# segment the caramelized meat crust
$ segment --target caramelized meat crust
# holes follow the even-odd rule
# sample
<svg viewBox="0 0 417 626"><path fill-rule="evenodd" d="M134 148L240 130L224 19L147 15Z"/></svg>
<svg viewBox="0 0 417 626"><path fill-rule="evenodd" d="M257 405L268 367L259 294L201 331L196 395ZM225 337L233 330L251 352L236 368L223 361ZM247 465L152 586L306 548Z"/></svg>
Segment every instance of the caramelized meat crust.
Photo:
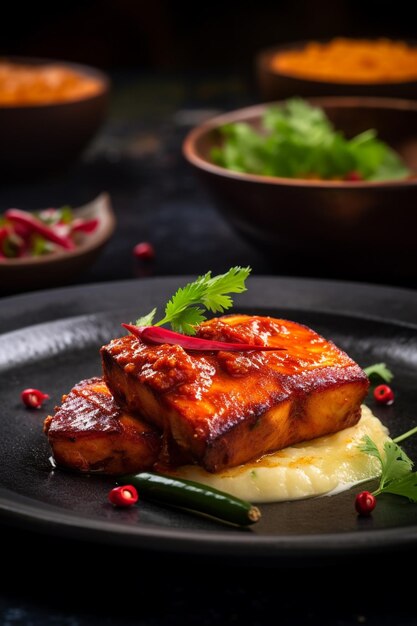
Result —
<svg viewBox="0 0 417 626"><path fill-rule="evenodd" d="M197 335L208 339L278 346L286 349L282 351L226 352L207 352L187 351L176 345L152 345L143 343L129 335L113 341L101 349L105 381L119 404L164 431L190 459L212 472L244 463L250 460L293 444L335 432L354 424L360 419L360 405L367 392L369 383L366 375L354 361L332 343L305 326L290 321L258 316L232 315L214 319L200 325Z"/></svg>
<svg viewBox="0 0 417 626"><path fill-rule="evenodd" d="M68 394L63 396L61 406L57 407L54 416L48 416L45 421L44 430L48 437L55 460L58 465L84 472L101 472L111 474L117 474L141 471L151 468L158 457L161 445L161 435L147 423L122 411L115 401L102 378L94 378L79 382Z"/></svg>

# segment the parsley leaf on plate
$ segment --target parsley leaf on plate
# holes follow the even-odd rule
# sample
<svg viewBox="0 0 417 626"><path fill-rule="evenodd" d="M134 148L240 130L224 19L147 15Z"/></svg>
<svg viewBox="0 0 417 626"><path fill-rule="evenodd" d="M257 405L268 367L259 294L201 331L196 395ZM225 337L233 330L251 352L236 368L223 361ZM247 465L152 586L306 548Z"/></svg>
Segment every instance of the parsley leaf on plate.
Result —
<svg viewBox="0 0 417 626"><path fill-rule="evenodd" d="M138 326L148 326L152 325L154 318L158 309L154 308L147 314L137 319L135 323Z"/></svg>
<svg viewBox="0 0 417 626"><path fill-rule="evenodd" d="M383 491L408 498L411 502L417 502L417 472L412 472L405 474L396 480L389 483L384 487Z"/></svg>
<svg viewBox="0 0 417 626"><path fill-rule="evenodd" d="M385 363L377 363L365 368L364 367L364 371L371 380L378 379L382 379L384 382L389 383L391 382L394 376Z"/></svg>
<svg viewBox="0 0 417 626"><path fill-rule="evenodd" d="M374 492L374 496L387 492L407 497L413 501L417 501L417 472L412 472L413 462L399 445L394 441L386 441L382 454L370 437L367 435L363 438L363 442L360 446L361 451L378 459L381 465L381 470L380 483L378 489Z"/></svg>

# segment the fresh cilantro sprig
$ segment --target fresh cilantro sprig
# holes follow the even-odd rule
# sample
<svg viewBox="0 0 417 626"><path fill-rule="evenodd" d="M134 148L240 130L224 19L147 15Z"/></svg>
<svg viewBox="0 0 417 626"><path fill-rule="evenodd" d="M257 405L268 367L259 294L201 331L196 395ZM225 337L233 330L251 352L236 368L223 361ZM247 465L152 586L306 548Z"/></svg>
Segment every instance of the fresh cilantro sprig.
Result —
<svg viewBox="0 0 417 626"><path fill-rule="evenodd" d="M382 379L386 383L390 383L394 377L393 373L388 368L385 363L376 363L364 369L364 371L370 379L372 381Z"/></svg>
<svg viewBox="0 0 417 626"><path fill-rule="evenodd" d="M373 440L367 434L363 439L359 447L361 451L378 459L381 467L380 482L378 487L373 493L374 497L384 493L390 493L408 498L412 502L417 503L417 472L413 472L413 462L398 444L413 435L417 433L417 427L414 427L405 433L389 441L385 441L382 453ZM394 376L392 372L388 369L385 363L377 363L363 369L372 382L381 378L385 383L390 383Z"/></svg>
<svg viewBox="0 0 417 626"><path fill-rule="evenodd" d="M398 442L417 432L417 427L394 440L385 442L382 454L373 440L367 434L363 439L360 445L360 450L365 453L378 459L381 466L380 484L373 494L375 496L385 493L390 493L408 498L412 502L417 502L417 472L413 472L413 462L397 443Z"/></svg>
<svg viewBox="0 0 417 626"><path fill-rule="evenodd" d="M153 322L157 312L156 308L146 315L136 320L136 326L159 326L169 323L174 331L190 335L195 335L195 326L207 319L204 311L209 311L213 313L222 313L233 305L230 293L241 293L246 291L245 281L251 272L251 267L242 268L238 266L232 268L226 273L212 277L210 272L198 277L196 281L189 283L183 287L178 289L168 302L165 308L165 316L157 322Z"/></svg>

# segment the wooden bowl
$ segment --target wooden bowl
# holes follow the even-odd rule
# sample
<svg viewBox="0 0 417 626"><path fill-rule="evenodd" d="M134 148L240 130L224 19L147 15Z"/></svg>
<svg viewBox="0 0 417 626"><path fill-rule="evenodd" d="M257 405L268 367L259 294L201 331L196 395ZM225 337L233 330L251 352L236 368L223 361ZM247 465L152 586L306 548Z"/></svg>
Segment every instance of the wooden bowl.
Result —
<svg viewBox="0 0 417 626"><path fill-rule="evenodd" d="M103 193L91 202L81 207L73 209L74 217L88 219L98 219L99 225L93 233L85 235L80 244L73 250L56 252L36 257L9 259L0 259L0 286L8 291L32 290L67 284L77 277L92 264L114 231L116 222L108 193Z"/></svg>
<svg viewBox="0 0 417 626"><path fill-rule="evenodd" d="M65 168L77 159L97 132L104 120L107 112L110 84L109 78L102 72L89 66L53 60L17 57L5 58L8 62L38 66L51 63L71 69L80 74L95 78L99 83L99 88L94 94L76 99L53 103L30 105L0 105L0 178L5 178L11 175L17 177L35 176L56 171Z"/></svg>
<svg viewBox="0 0 417 626"><path fill-rule="evenodd" d="M275 55L286 51L302 49L311 42L301 41L285 45L271 47L260 51L256 57L255 64L256 78L262 99L266 101L273 101L298 96L307 98L317 96L349 96L372 97L387 97L411 99L417 99L417 80L400 82L370 83L334 82L314 79L307 77L302 77L279 71L272 67L271 62ZM415 47L415 42L407 42Z"/></svg>
<svg viewBox="0 0 417 626"><path fill-rule="evenodd" d="M237 231L259 247L275 261L280 273L378 279L387 281L390 277L417 276L417 178L387 182L356 182L318 181L270 177L234 172L213 163L210 157L211 149L222 142L219 128L225 124L244 121L257 126L268 104L262 104L221 115L193 129L186 137L183 146L184 156L193 167L210 192L218 208ZM311 99L312 104L322 107L336 127L351 136L374 127L381 137L401 154L413 172L417 172L417 102L391 99L351 98Z"/></svg>

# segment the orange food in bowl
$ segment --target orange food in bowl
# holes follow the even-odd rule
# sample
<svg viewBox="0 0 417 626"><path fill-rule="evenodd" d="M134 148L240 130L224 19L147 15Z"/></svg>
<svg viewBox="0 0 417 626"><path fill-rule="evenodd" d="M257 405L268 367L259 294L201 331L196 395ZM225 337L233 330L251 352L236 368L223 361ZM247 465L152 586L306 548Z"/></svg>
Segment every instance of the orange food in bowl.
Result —
<svg viewBox="0 0 417 626"><path fill-rule="evenodd" d="M310 42L302 49L282 51L273 56L270 68L280 73L321 81L348 83L391 83L417 80L417 47L412 47L405 42L386 39L370 40L363 39L359 40L341 38L337 38L327 43Z"/></svg>
<svg viewBox="0 0 417 626"><path fill-rule="evenodd" d="M21 64L0 60L0 106L30 106L84 99L94 95L102 90L102 84L98 78L84 74L66 66L54 63L37 65Z"/></svg>

